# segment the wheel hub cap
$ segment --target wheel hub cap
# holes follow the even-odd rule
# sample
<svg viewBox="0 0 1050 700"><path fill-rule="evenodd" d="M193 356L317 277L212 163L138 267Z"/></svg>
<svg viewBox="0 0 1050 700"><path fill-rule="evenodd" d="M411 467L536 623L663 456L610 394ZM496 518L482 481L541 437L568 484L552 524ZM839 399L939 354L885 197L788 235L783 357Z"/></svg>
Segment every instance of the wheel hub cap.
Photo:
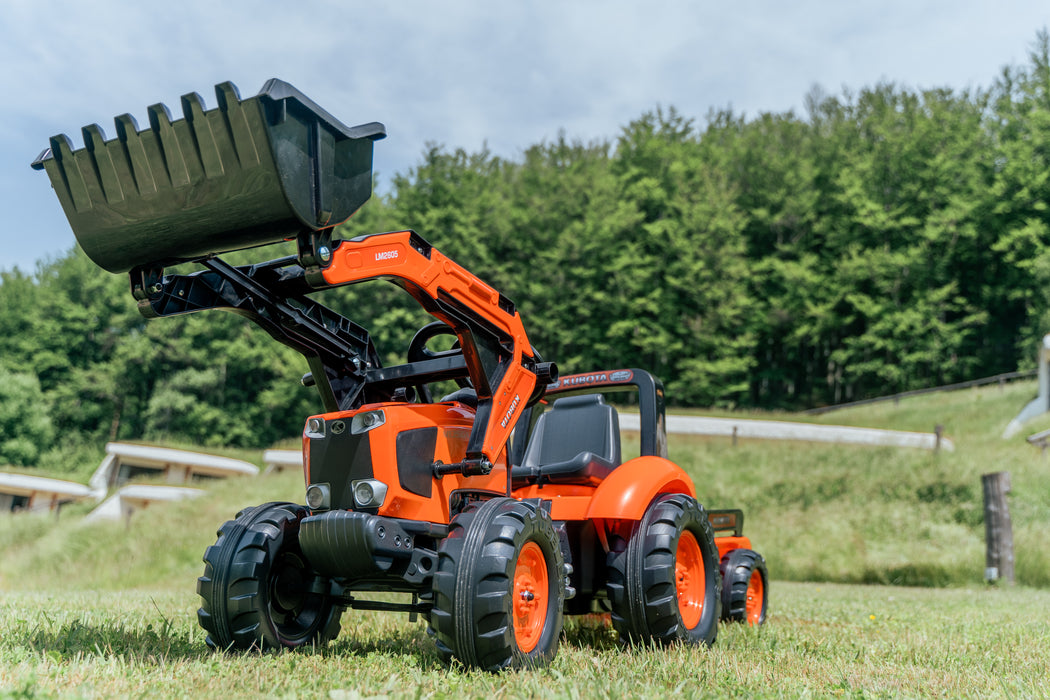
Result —
<svg viewBox="0 0 1050 700"><path fill-rule="evenodd" d="M679 612L686 629L694 629L699 623L702 615L706 584L705 570L701 551L698 543L692 532L687 530L682 532L678 542L675 561L676 588Z"/></svg>
<svg viewBox="0 0 1050 700"><path fill-rule="evenodd" d="M764 599L764 587L761 574L758 570L753 570L749 582L746 594L746 619L749 625L756 625L761 622Z"/></svg>
<svg viewBox="0 0 1050 700"><path fill-rule="evenodd" d="M528 542L523 547L519 555L515 569L512 602L513 630L518 647L525 653L531 652L538 644L546 623L549 588L546 561L540 547L534 542Z"/></svg>

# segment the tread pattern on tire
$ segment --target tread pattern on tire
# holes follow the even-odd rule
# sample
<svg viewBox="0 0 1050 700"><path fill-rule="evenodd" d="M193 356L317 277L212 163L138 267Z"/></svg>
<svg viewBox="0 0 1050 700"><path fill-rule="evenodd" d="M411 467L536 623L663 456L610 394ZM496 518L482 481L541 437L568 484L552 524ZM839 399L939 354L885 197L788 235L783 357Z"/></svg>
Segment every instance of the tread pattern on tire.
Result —
<svg viewBox="0 0 1050 700"><path fill-rule="evenodd" d="M638 526L622 549L610 551L607 561L607 590L612 610L612 622L623 643L648 644L652 643L665 644L676 642L713 644L716 638L718 623L721 616L721 578L713 532L704 509L696 500L684 493L659 496L649 507ZM704 560L706 581L704 607L700 620L694 628L686 630L679 614L675 574L676 549L679 536L684 529L689 529L695 536Z"/></svg>
<svg viewBox="0 0 1050 700"><path fill-rule="evenodd" d="M548 514L533 503L500 497L467 508L452 520L450 534L441 543L434 579L434 605L428 620L440 652L449 652L467 666L491 670L548 664L556 653L562 625L565 568L557 536ZM510 601L517 556L527 541L534 541L540 546L548 563L551 602L543 639L531 653L525 654L518 648L515 638Z"/></svg>
<svg viewBox="0 0 1050 700"><path fill-rule="evenodd" d="M197 584L197 591L203 602L198 612L198 622L207 633L206 642L210 648L244 650L302 646L309 643L325 643L339 634L342 608L327 600L319 602L317 620L303 633L293 638L282 635L269 617L269 573L275 559L284 547L298 548L295 543L285 542L287 531L298 528L298 521L310 512L303 506L282 502L272 502L240 511L234 520L227 521L218 530L216 543L207 548L203 557L205 569Z"/></svg>
<svg viewBox="0 0 1050 700"><path fill-rule="evenodd" d="M723 580L722 603L722 619L728 622L747 623L747 595L752 572L758 570L762 578L763 590L762 612L758 624L764 624L768 602L768 574L765 559L758 553L749 549L736 549L727 553L720 563L720 570Z"/></svg>

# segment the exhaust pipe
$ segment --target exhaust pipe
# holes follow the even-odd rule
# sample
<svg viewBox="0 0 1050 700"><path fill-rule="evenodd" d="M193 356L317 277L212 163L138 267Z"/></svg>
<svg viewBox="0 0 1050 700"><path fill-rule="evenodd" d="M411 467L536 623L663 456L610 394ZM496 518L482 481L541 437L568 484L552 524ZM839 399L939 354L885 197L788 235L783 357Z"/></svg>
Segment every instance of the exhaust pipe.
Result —
<svg viewBox="0 0 1050 700"><path fill-rule="evenodd" d="M108 140L97 123L83 128L84 148L77 150L65 134L55 136L31 167L46 171L80 246L98 266L118 274L139 267L161 267L225 252L269 244L334 227L347 219L371 197L373 142L385 137L385 126L376 122L348 128L288 83L273 78L254 96L243 100L230 81L216 86L217 108L208 111L200 95L192 93L181 98L183 118L174 120L165 104L148 107L149 127L141 131L131 114L115 118L116 139Z"/></svg>

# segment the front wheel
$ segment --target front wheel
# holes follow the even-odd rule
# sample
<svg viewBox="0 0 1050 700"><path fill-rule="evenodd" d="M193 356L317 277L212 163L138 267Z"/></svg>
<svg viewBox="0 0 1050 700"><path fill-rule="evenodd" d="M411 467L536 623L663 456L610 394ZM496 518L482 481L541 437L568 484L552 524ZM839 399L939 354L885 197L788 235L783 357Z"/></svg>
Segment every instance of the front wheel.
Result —
<svg viewBox="0 0 1050 700"><path fill-rule="evenodd" d="M208 633L206 641L211 648L238 650L292 648L315 643L322 644L338 635L342 608L335 604L324 589L325 579L313 571L299 547L298 536L300 521L310 513L306 507L288 503L270 503L245 510L220 527L217 542L204 553L205 572L198 580L197 589L203 604L198 611L198 622Z"/></svg>
<svg viewBox="0 0 1050 700"><path fill-rule="evenodd" d="M611 605L613 625L624 642L644 644L681 642L691 644L713 644L716 638L721 604L721 577L718 565L718 552L705 510L690 496L682 494L660 496L648 507L638 527L632 534L623 549L609 552L607 591Z"/></svg>
<svg viewBox="0 0 1050 700"><path fill-rule="evenodd" d="M442 540L438 553L438 567L434 577L435 604L430 613L431 628L441 651L453 655L469 667L494 671L505 668L537 667L548 664L556 655L562 628L565 578L565 565L558 538L549 515L534 503L506 498L494 498L477 507L470 507L452 519L450 535Z"/></svg>

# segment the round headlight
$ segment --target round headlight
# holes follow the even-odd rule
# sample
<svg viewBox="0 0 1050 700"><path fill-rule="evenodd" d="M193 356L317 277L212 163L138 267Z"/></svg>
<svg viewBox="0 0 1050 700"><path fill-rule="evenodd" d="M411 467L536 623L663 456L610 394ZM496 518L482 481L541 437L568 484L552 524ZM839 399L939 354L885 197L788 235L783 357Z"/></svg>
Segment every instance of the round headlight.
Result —
<svg viewBox="0 0 1050 700"><path fill-rule="evenodd" d="M307 505L314 510L330 507L330 491L327 484L311 484L306 491L306 495Z"/></svg>
<svg viewBox="0 0 1050 700"><path fill-rule="evenodd" d="M379 427L385 424L385 413L380 409L359 413L354 416L351 423L351 434L362 434Z"/></svg>
<svg viewBox="0 0 1050 700"><path fill-rule="evenodd" d="M371 484L366 481L361 481L354 487L354 499L358 506L363 507L371 506L375 496L374 490Z"/></svg>

